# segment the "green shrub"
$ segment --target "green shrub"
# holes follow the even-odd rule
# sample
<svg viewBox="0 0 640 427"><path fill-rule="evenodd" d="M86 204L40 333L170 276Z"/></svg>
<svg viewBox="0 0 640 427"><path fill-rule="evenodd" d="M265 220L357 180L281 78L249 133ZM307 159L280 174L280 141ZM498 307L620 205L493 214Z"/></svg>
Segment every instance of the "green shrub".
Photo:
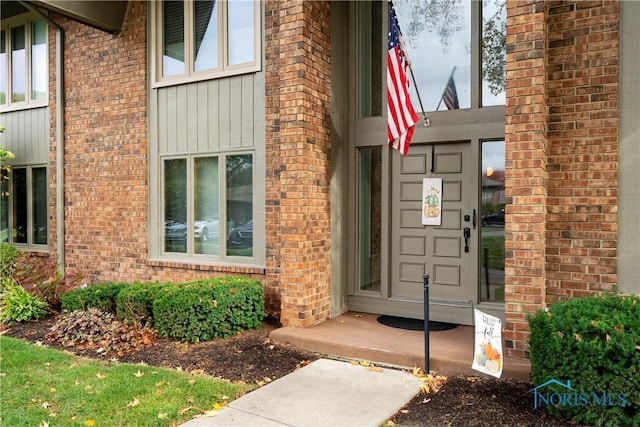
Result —
<svg viewBox="0 0 640 427"><path fill-rule="evenodd" d="M117 318L122 321L142 323L153 321L153 302L169 285L162 283L137 283L123 287L116 297L116 308Z"/></svg>
<svg viewBox="0 0 640 427"><path fill-rule="evenodd" d="M14 247L8 244L0 244L0 277L11 277L15 265L18 261L20 257L20 251Z"/></svg>
<svg viewBox="0 0 640 427"><path fill-rule="evenodd" d="M41 318L46 316L48 304L38 297L28 292L12 280L7 278L2 278L2 293L0 296L0 322L8 324L16 322L24 322Z"/></svg>
<svg viewBox="0 0 640 427"><path fill-rule="evenodd" d="M94 308L116 314L116 297L125 286L131 286L125 283L109 282L82 288L76 288L62 295L61 300L61 306L62 310L72 312L76 310L85 310L89 308Z"/></svg>
<svg viewBox="0 0 640 427"><path fill-rule="evenodd" d="M227 276L175 285L169 288L164 288L162 294L153 302L153 311L154 323L160 337L192 342L204 341L219 338L225 338L244 330L259 327L265 316L263 288L259 282L248 278Z"/></svg>
<svg viewBox="0 0 640 427"><path fill-rule="evenodd" d="M537 385L541 385L552 379L565 383L570 380L571 394L579 398L546 405L549 413L584 424L613 426L620 425L640 425L640 298L636 296L609 295L567 300L553 304L547 312L539 310L529 318L532 380ZM545 385L545 393L557 393L557 397L567 393L567 389L557 384Z"/></svg>

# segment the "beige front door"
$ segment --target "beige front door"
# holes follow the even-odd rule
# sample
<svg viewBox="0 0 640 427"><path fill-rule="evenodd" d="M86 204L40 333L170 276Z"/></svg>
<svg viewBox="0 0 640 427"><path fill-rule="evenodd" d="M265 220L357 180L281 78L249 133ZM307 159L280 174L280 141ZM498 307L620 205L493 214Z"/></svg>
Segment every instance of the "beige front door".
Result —
<svg viewBox="0 0 640 427"><path fill-rule="evenodd" d="M393 156L392 166L390 268L390 279L388 297L393 314L406 317L422 316L424 292L424 274L429 276L430 319L465 324L473 324L471 307L477 303L478 217L478 196L477 167L473 164L471 143L450 143L431 145L413 145L408 156ZM423 178L442 178L442 204L440 225L422 225Z"/></svg>

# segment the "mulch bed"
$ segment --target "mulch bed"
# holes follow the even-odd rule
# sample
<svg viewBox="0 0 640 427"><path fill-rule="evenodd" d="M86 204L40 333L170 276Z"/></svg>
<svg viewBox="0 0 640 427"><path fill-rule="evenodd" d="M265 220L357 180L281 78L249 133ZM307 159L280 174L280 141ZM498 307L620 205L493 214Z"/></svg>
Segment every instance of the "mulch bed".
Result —
<svg viewBox="0 0 640 427"><path fill-rule="evenodd" d="M228 339L194 344L181 343L164 339L157 339L149 345L135 352L118 358L120 362L140 363L202 373L232 381L263 384L281 377L322 356L271 340L268 334L280 325L273 319L269 319L259 328ZM576 425L549 415L543 409L534 410L532 394L527 392L534 386L528 383L480 376L451 376L437 393L417 396L388 423L406 426L542 426L557 427ZM42 320L0 327L0 334L57 347L54 343L48 342L46 336L55 321L55 316L50 316ZM68 351L82 356L108 360L111 356L98 353L93 349L63 348Z"/></svg>

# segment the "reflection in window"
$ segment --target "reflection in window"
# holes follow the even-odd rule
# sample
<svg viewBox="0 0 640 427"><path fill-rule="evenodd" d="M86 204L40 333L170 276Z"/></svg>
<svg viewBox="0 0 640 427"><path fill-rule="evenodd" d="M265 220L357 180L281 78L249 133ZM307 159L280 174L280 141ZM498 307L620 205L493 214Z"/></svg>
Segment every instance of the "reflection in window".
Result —
<svg viewBox="0 0 640 427"><path fill-rule="evenodd" d="M2 203L0 207L0 241L20 244L35 245L46 245L48 240L48 219L47 172L46 167L20 167L11 169L11 187L5 179L2 185ZM11 220L7 217L11 210Z"/></svg>
<svg viewBox="0 0 640 427"><path fill-rule="evenodd" d="M21 102L26 100L26 77L25 35L25 25L11 28L11 50L12 72L11 76L12 82L12 93L11 102Z"/></svg>
<svg viewBox="0 0 640 427"><path fill-rule="evenodd" d="M27 225L28 215L27 174L27 168L14 169L12 170L13 184L12 189L13 211L13 243L28 243L27 237L28 223Z"/></svg>
<svg viewBox="0 0 640 427"><path fill-rule="evenodd" d="M222 258L226 256L243 257L253 257L253 156L249 154L222 156L190 156L186 158L170 159L164 160L164 252L190 255L208 255ZM220 163L226 165L226 171L220 171ZM226 205L226 211L221 211L221 207Z"/></svg>
<svg viewBox="0 0 640 427"><path fill-rule="evenodd" d="M160 2L152 2L154 13L153 27L159 27L151 32L157 35L155 55L162 57L161 73L156 76L160 81L165 77L178 77L198 79L212 78L236 73L256 71L260 69L260 62L257 54L258 42L260 2L247 0L228 0L224 1L206 0L167 0Z"/></svg>
<svg viewBox="0 0 640 427"><path fill-rule="evenodd" d="M0 172L0 243L9 242L9 196L10 192L9 185L9 180L5 179L4 175Z"/></svg>
<svg viewBox="0 0 640 427"><path fill-rule="evenodd" d="M194 33L195 43L194 47L195 51L194 55L195 59L195 71L217 68L218 64L218 2L209 0L199 0L194 3Z"/></svg>
<svg viewBox="0 0 640 427"><path fill-rule="evenodd" d="M505 227L505 141L484 141L482 145L482 178L481 237L481 267L482 271L480 297L482 301L504 301Z"/></svg>
<svg viewBox="0 0 640 427"><path fill-rule="evenodd" d="M227 255L253 257L253 168L252 155L247 154L227 156L226 167L227 220L229 229L227 251Z"/></svg>
<svg viewBox="0 0 640 427"><path fill-rule="evenodd" d="M48 230L48 221L47 214L48 210L47 187L47 178L46 167L32 168L32 240L32 244L47 244Z"/></svg>
<svg viewBox="0 0 640 427"><path fill-rule="evenodd" d="M171 252L186 253L187 249L187 183L187 171L185 159L164 160L164 251Z"/></svg>
<svg viewBox="0 0 640 427"><path fill-rule="evenodd" d="M6 69L7 65L6 42L6 33L4 30L0 32L0 105L4 105L7 101L7 73Z"/></svg>
<svg viewBox="0 0 640 427"><path fill-rule="evenodd" d="M383 3L379 1L359 3L359 29L358 33L359 55L359 82L357 86L359 90L359 117L367 117L382 116L382 68L383 64L382 59L382 17Z"/></svg>
<svg viewBox="0 0 640 427"><path fill-rule="evenodd" d="M46 41L47 36L46 25L43 21L38 21L31 24L31 100L41 100L46 99L48 80L47 54Z"/></svg>
<svg viewBox="0 0 640 427"><path fill-rule="evenodd" d="M359 149L358 190L358 269L357 286L358 290L379 292L381 288L381 222L382 204L381 200L382 176L382 152L381 147Z"/></svg>
<svg viewBox="0 0 640 427"><path fill-rule="evenodd" d="M182 0L167 0L162 2L163 36L163 58L162 75L166 77L185 73L184 32L184 8Z"/></svg>
<svg viewBox="0 0 640 427"><path fill-rule="evenodd" d="M483 18L482 33L482 106L505 105L506 58L506 9L504 0L487 0L483 2L482 14Z"/></svg>
<svg viewBox="0 0 640 427"><path fill-rule="evenodd" d="M469 108L471 104L471 0L435 0L427 2L418 2L410 0L399 0L394 3L400 27L407 45L408 53L424 107L428 111L447 109L443 97L448 84L452 81L457 93L459 108ZM412 100L418 99L413 83L410 87Z"/></svg>
<svg viewBox="0 0 640 427"><path fill-rule="evenodd" d="M195 253L200 254L206 254L219 255L220 234L219 213L219 192L218 157L201 157L194 160L195 179L194 186L194 239Z"/></svg>
<svg viewBox="0 0 640 427"><path fill-rule="evenodd" d="M242 0L229 0L227 9L228 19L227 25L228 29L228 61L229 65L235 65L254 61L254 5L252 1Z"/></svg>

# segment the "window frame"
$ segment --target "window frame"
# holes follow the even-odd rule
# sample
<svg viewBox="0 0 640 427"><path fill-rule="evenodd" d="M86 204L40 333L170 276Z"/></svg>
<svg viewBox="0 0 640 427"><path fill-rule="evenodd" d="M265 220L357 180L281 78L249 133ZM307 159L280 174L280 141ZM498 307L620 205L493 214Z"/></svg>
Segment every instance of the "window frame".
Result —
<svg viewBox="0 0 640 427"><path fill-rule="evenodd" d="M249 73L261 71L262 65L261 55L262 43L261 10L262 12L261 2L253 1L254 48L253 61L232 65L228 65L228 22L227 18L228 0L219 1L218 14L218 67L214 69L195 71L194 46L195 42L193 34L195 25L194 18L194 0L184 0L184 53L185 73L163 77L163 29L162 1L151 2L151 62L152 88L162 87Z"/></svg>
<svg viewBox="0 0 640 427"><path fill-rule="evenodd" d="M47 252L49 249L50 237L49 208L49 171L46 164L30 164L26 165L12 165L8 183L9 185L9 194L7 202L8 206L8 243L20 249L41 252ZM35 198L33 173L34 169L44 169L45 176L46 180L45 185L45 203L47 211L46 216L46 244L39 244L33 243L34 239L33 231L34 221L34 202ZM26 170L26 183L27 234L27 242L25 243L15 241L14 231L15 183L14 174L16 170Z"/></svg>
<svg viewBox="0 0 640 427"><path fill-rule="evenodd" d="M229 235L227 205L228 201L227 186L227 158L235 156L248 155L252 156L252 205L251 214L254 222L256 218L256 202L255 198L256 172L255 164L257 153L253 150L245 150L241 151L232 151L204 153L192 153L164 155L160 156L159 202L158 242L159 258L164 260L197 262L201 264L219 263L226 265L230 263L254 265L258 255L255 238L252 242L252 256L228 255L228 240L220 237ZM219 235L218 254L205 254L196 252L194 231L196 218L194 218L195 202L195 159L214 157L218 159L218 186L219 192L218 209ZM165 242L166 203L165 168L165 163L169 160L186 160L186 188L187 192L186 223L186 233L185 252L166 251Z"/></svg>
<svg viewBox="0 0 640 427"><path fill-rule="evenodd" d="M5 32L5 47L6 63L4 71L6 78L6 98L5 103L0 103L0 112L5 112L44 107L49 106L49 56L50 52L49 39L49 25L43 20L26 13L2 21L0 30ZM46 93L42 99L33 99L33 89L32 46L32 25L37 22L43 22L45 26L45 45L46 69L44 75L48 76L45 82ZM21 26L25 26L25 101L12 102L13 80L13 61L11 48L12 46L12 29Z"/></svg>

